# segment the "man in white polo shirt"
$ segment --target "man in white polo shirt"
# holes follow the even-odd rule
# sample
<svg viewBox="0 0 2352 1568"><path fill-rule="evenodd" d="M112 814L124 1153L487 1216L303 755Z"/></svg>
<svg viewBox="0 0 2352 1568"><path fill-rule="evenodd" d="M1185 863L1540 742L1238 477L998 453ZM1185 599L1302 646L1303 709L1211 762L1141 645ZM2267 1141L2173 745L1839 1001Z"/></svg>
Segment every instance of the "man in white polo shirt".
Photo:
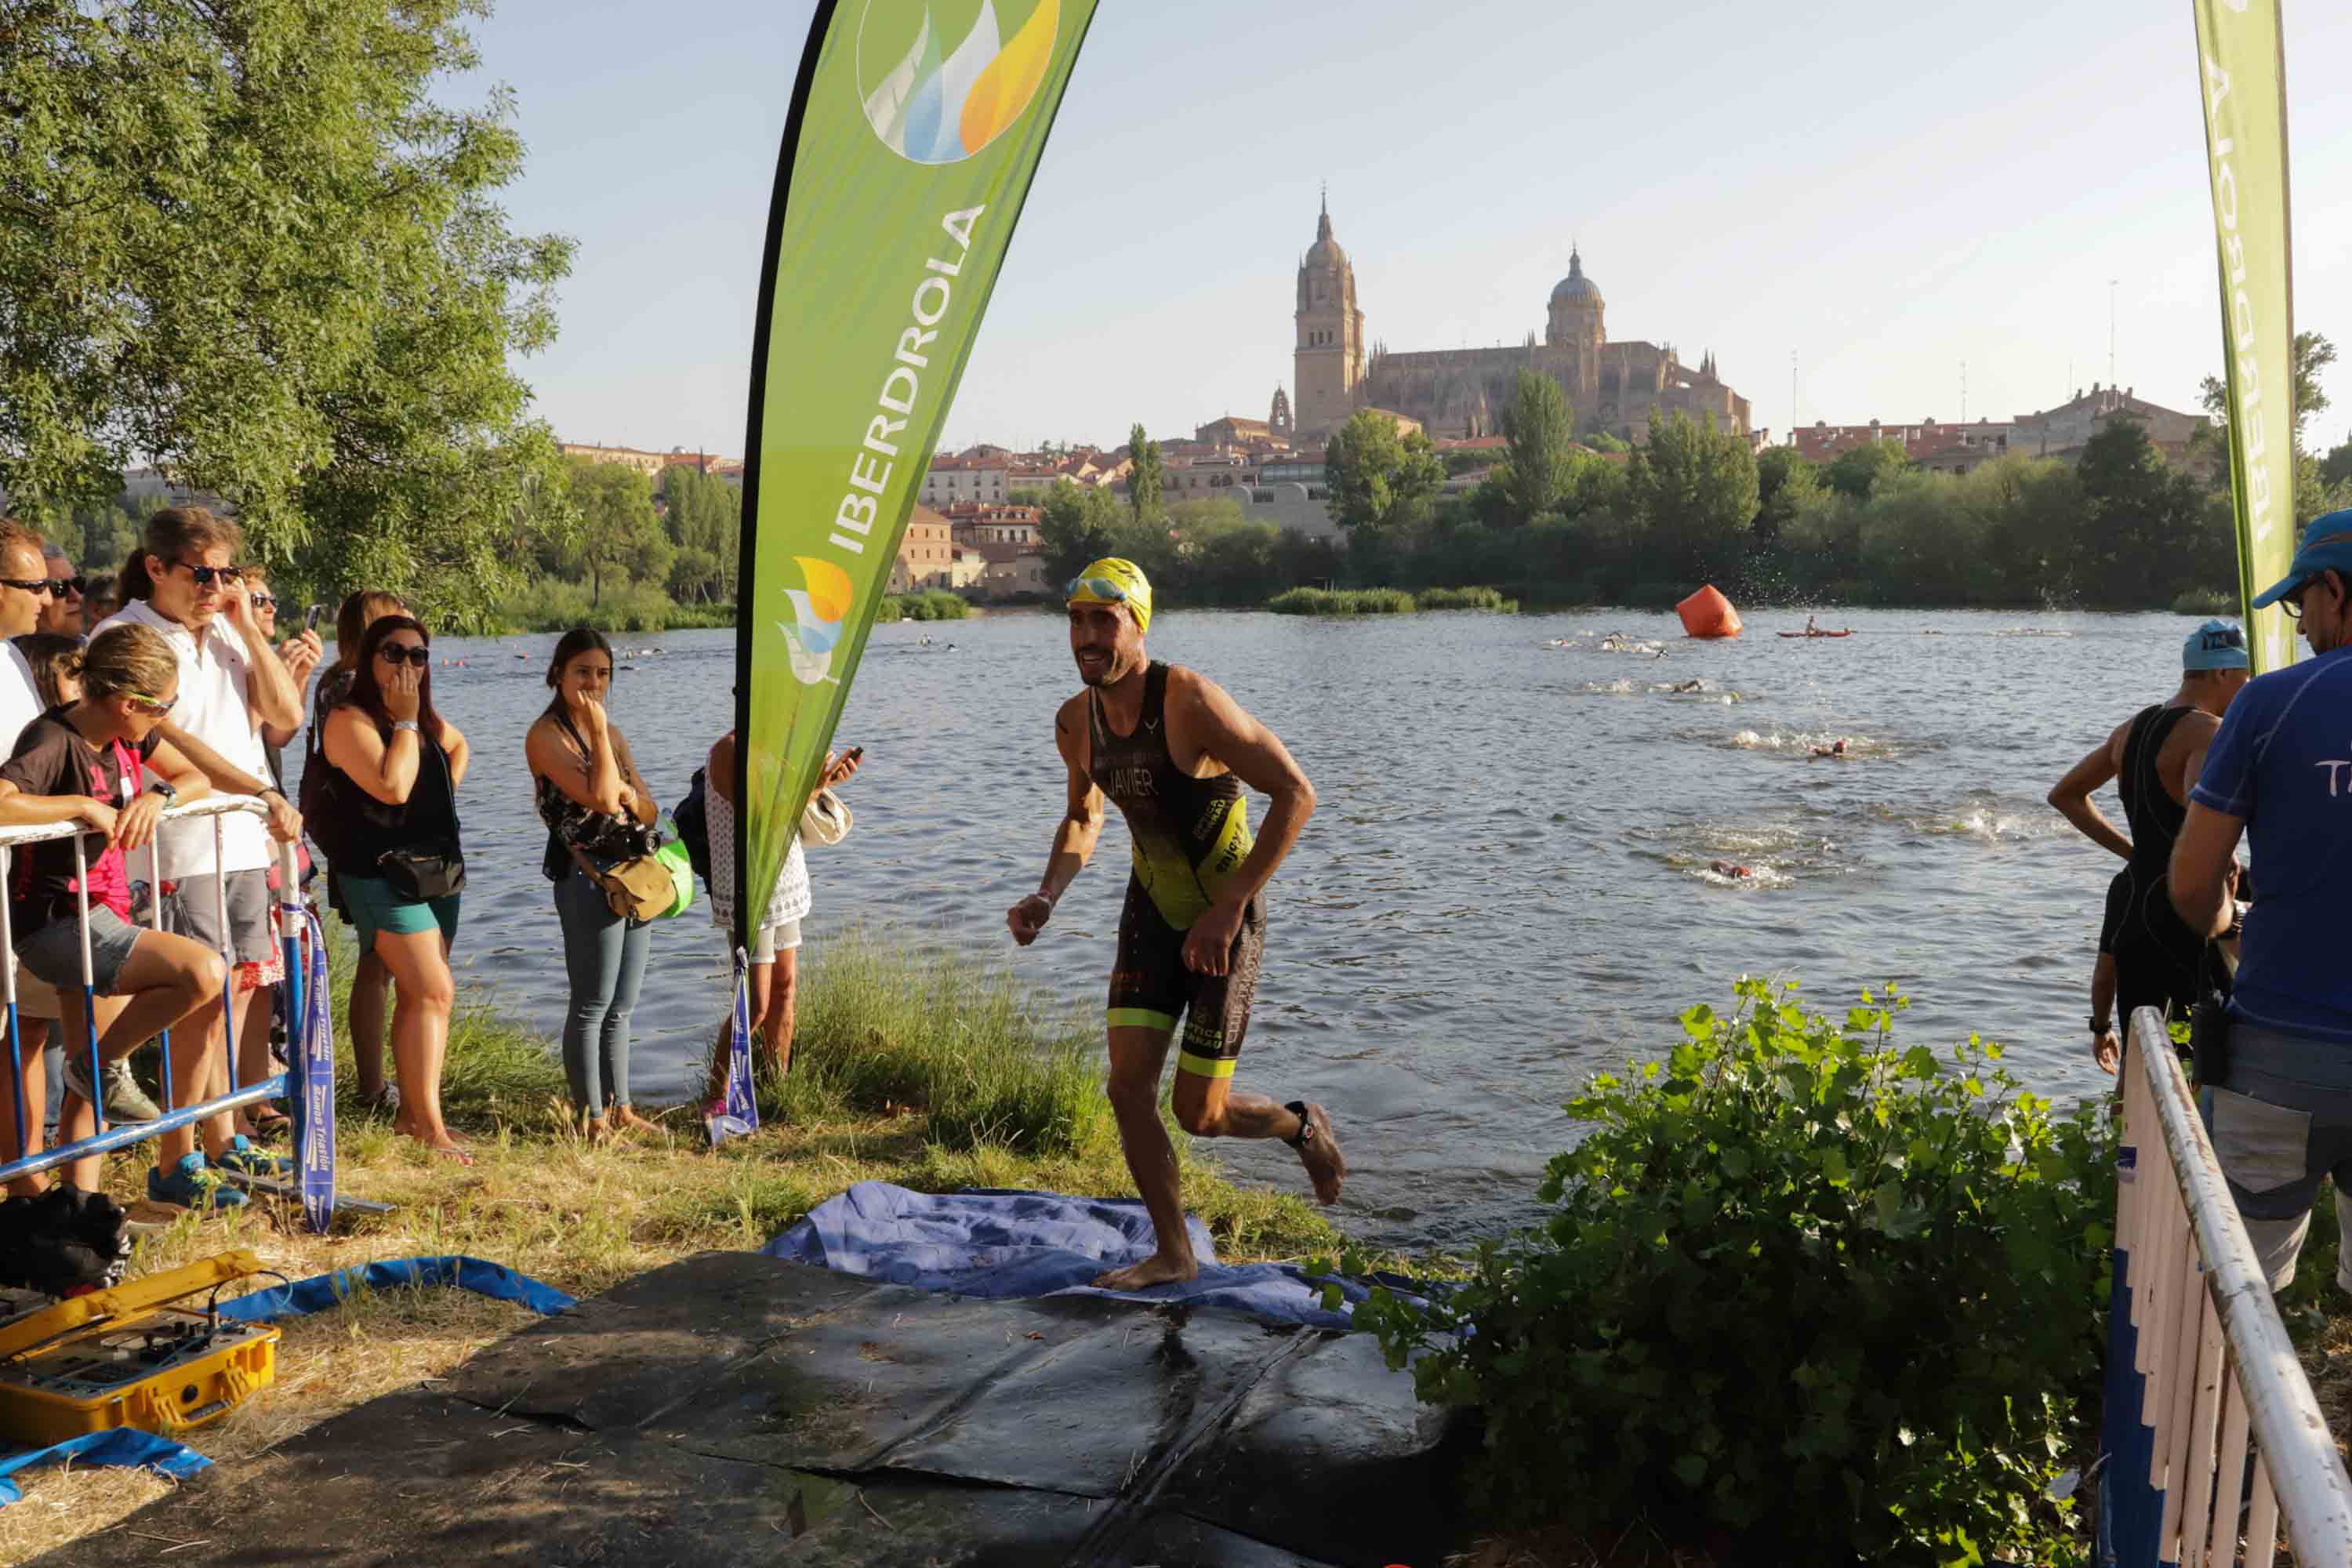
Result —
<svg viewBox="0 0 2352 1568"><path fill-rule="evenodd" d="M163 634L179 658L180 698L163 731L224 793L257 795L270 810L268 828L249 814L165 823L160 830L166 921L173 928L230 959L240 1084L268 1075L272 993L282 963L271 926L267 873L277 840L299 838L299 816L268 778L260 728L298 725L300 699L287 668L257 622L235 563L244 540L236 523L193 506L160 510L147 522L142 549L124 572L124 608L98 629L135 622ZM225 1206L242 1202L242 1194L220 1187L210 1166L274 1176L290 1171L291 1162L255 1148L226 1113L205 1123L203 1152L195 1150L194 1131L161 1134L149 1194L158 1201ZM182 1043L175 1035L173 1094L178 1106L226 1091L220 1010L216 1005L193 1016L179 1033L205 1025L203 1057L181 1071Z"/></svg>
<svg viewBox="0 0 2352 1568"><path fill-rule="evenodd" d="M15 518L0 517L0 757L12 752L18 734L43 710L35 677L14 638L33 633L51 598L41 535ZM43 1048L59 1008L54 991L21 966L15 973L19 1008L19 1038L24 1060L28 1141L37 1144L48 1097L48 1076L43 1061ZM26 1152L16 1144L6 1042L0 1037L0 1150L12 1159ZM45 1184L37 1176L8 1184L11 1192L25 1195L36 1194Z"/></svg>

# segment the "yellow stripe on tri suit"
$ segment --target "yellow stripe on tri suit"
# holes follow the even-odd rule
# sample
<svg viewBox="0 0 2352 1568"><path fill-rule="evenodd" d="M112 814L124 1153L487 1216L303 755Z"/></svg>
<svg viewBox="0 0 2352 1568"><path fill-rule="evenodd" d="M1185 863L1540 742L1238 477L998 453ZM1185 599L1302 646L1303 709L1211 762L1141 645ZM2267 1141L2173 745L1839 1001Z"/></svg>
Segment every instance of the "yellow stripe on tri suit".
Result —
<svg viewBox="0 0 2352 1568"><path fill-rule="evenodd" d="M1237 1064L1237 1058L1216 1058L1199 1056L1187 1049L1179 1052L1178 1071L1215 1079L1229 1079L1234 1076Z"/></svg>

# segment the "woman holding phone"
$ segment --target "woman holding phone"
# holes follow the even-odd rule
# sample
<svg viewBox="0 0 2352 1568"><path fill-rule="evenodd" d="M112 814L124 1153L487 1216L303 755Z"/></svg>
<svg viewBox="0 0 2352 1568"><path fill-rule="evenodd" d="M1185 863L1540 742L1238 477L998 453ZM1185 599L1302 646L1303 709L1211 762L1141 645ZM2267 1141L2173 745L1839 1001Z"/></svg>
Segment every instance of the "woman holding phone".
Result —
<svg viewBox="0 0 2352 1568"><path fill-rule="evenodd" d="M394 1129L459 1164L472 1158L442 1121L440 1085L455 996L447 955L458 921L464 870L455 796L467 773L471 753L464 734L433 708L429 632L412 616L394 614L373 621L360 639L349 693L323 716L320 740L320 812L312 827L333 824L329 854L364 951L380 958L396 990L390 1037L402 1094Z"/></svg>
<svg viewBox="0 0 2352 1568"><path fill-rule="evenodd" d="M795 837L748 952L751 1016L754 1037L765 1040L768 1064L778 1078L789 1071L795 1024L797 952L802 941L802 924L813 904L801 839ZM740 784L737 731L730 730L713 745L706 763L706 810L711 864L710 891L714 920L730 942L734 940L736 866L734 848ZM845 816L835 816L841 826L827 830L818 802L830 798L823 793L848 781L862 765L862 746L839 754L828 753L816 793L803 809L803 837L811 829L810 816L820 816L814 826L831 842L846 831ZM714 1047L708 1113L723 1110L731 1025L722 1025Z"/></svg>
<svg viewBox="0 0 2352 1568"><path fill-rule="evenodd" d="M562 1048L574 1114L590 1142L602 1142L613 1131L657 1132L656 1125L634 1111L629 1083L630 1020L650 951L651 925L614 912L592 871L653 851L659 809L641 777L621 728L607 713L614 660L607 638L593 628L578 626L557 643L546 679L554 695L527 732L525 751L539 814L550 831L541 871L553 883L570 990Z"/></svg>

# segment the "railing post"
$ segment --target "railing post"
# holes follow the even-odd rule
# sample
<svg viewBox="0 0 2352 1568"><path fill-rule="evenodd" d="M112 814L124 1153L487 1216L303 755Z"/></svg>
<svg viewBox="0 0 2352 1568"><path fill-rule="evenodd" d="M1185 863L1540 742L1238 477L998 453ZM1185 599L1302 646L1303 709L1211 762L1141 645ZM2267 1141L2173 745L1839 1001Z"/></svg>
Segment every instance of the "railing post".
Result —
<svg viewBox="0 0 2352 1568"><path fill-rule="evenodd" d="M31 1152L27 1131L27 1100L25 1080L25 1064L20 1033L11 909L7 883L12 863L8 847L0 845L0 961L5 961L5 973L0 975L0 984L5 984L7 1034L13 1077L14 1121L16 1137L16 1151L19 1159Z"/></svg>
<svg viewBox="0 0 2352 1568"><path fill-rule="evenodd" d="M77 912L82 987L90 1070L89 1075L94 1136L103 1137L107 1131L104 1106L103 1066L99 1052L89 924L89 877L86 843L78 830L73 837L76 874Z"/></svg>
<svg viewBox="0 0 2352 1568"><path fill-rule="evenodd" d="M158 831L151 842L151 874L149 905L150 930L158 933L163 932L163 869L161 857L162 837L160 822ZM160 1081L167 1111L174 1102L171 1034L168 1026L157 1032L162 1059Z"/></svg>

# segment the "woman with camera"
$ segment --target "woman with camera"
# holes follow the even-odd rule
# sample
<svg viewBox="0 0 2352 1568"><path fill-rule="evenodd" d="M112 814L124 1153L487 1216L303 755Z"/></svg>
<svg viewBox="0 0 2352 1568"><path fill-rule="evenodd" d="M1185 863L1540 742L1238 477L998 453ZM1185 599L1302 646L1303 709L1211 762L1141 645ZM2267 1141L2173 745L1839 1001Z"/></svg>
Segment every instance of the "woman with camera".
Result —
<svg viewBox="0 0 2352 1568"><path fill-rule="evenodd" d="M435 710L431 698L430 635L415 617L394 614L373 620L360 641L348 692L326 713L320 734L320 808L310 827L336 869L337 883L363 945L382 960L396 988L391 1035L401 1100L394 1128L456 1163L471 1163L470 1155L442 1121L440 1086L455 992L447 955L457 924L465 872L455 799L471 756L464 734Z"/></svg>
<svg viewBox="0 0 2352 1568"><path fill-rule="evenodd" d="M606 712L614 662L609 642L592 627L568 631L557 645L545 679L555 694L526 736L526 755L540 816L550 831L541 870L554 885L553 900L562 931L570 993L562 1049L574 1114L592 1143L614 1132L658 1131L633 1110L629 1083L630 1021L650 951L650 923L616 912L598 872L652 854L658 846L658 807L635 766L625 738Z"/></svg>

